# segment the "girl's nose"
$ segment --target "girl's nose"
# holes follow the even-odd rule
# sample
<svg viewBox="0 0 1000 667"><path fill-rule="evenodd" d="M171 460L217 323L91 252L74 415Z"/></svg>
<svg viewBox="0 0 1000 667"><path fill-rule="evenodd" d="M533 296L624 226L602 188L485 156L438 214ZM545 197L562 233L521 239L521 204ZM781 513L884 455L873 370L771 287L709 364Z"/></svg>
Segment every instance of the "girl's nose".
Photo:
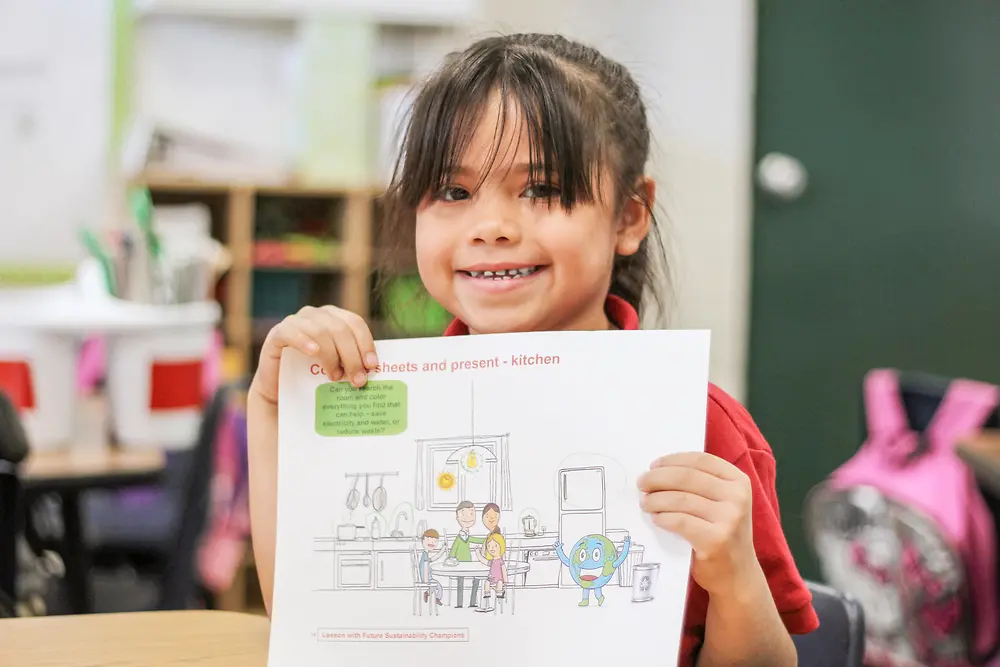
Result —
<svg viewBox="0 0 1000 667"><path fill-rule="evenodd" d="M484 209L480 212L476 212L477 220L472 229L472 243L478 245L509 244L516 243L521 240L520 224L515 212L506 210L506 207Z"/></svg>

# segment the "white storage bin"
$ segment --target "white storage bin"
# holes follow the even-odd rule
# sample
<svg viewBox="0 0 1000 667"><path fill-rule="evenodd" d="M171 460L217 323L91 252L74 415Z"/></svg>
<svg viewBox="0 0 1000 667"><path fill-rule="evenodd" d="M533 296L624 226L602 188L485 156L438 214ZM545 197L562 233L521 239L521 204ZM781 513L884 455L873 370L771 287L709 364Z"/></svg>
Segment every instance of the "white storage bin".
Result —
<svg viewBox="0 0 1000 667"><path fill-rule="evenodd" d="M107 335L107 386L112 428L121 445L128 448L154 447L168 449L186 449L195 446L206 398L203 383L203 370L213 342L215 326L220 316L219 306L215 301L171 306L144 306L137 304L120 304L131 311L128 325L123 321L118 331Z"/></svg>
<svg viewBox="0 0 1000 667"><path fill-rule="evenodd" d="M5 378L22 386L26 374L31 403L21 410L31 448L39 450L58 448L72 443L75 428L76 380L79 347L88 335L103 335L107 343L107 388L112 428L123 447L193 448L201 419L204 399L202 369L213 342L214 330L221 317L221 308L215 301L161 306L125 301L112 297L101 287L99 268L92 260L82 261L75 284L35 289L0 290L0 365L0 388ZM24 386L15 387L22 394Z"/></svg>
<svg viewBox="0 0 1000 667"><path fill-rule="evenodd" d="M49 451L63 448L71 444L75 429L76 365L79 340L72 335L49 333L28 327L0 326L0 388L11 398L19 412L31 447L36 451Z"/></svg>
<svg viewBox="0 0 1000 667"><path fill-rule="evenodd" d="M20 414L32 449L39 451L57 450L72 444L75 425L76 361L81 339L72 326L51 326L57 322L74 322L79 315L80 293L74 283L49 287L6 289L0 291L0 387L12 400Z"/></svg>

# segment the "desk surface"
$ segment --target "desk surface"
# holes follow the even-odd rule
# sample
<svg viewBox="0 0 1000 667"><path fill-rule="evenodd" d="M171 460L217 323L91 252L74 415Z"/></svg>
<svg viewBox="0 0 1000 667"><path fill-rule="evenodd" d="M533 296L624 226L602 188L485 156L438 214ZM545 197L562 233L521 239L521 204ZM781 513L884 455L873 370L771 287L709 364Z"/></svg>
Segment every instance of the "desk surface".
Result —
<svg viewBox="0 0 1000 667"><path fill-rule="evenodd" d="M117 667L266 667L269 632L269 623L265 617L216 611L180 611L119 614L103 614L0 620L0 654L4 659L3 663L20 667L92 667L96 665L113 665Z"/></svg>
<svg viewBox="0 0 1000 667"><path fill-rule="evenodd" d="M81 446L59 451L32 452L22 466L21 475L24 481L29 484L43 481L154 475L162 471L165 465L165 456L163 451L158 449L140 450L117 450L107 446Z"/></svg>

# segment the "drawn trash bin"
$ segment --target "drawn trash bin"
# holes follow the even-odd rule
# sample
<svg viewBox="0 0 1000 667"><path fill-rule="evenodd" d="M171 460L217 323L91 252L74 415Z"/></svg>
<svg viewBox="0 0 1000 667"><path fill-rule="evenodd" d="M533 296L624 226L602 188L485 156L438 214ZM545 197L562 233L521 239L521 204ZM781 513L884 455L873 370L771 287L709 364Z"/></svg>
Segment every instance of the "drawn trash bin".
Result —
<svg viewBox="0 0 1000 667"><path fill-rule="evenodd" d="M643 562L644 554L644 547L641 545L632 544L625 562L618 568L617 573L618 585L622 587L631 587L633 584L633 571L635 566Z"/></svg>
<svg viewBox="0 0 1000 667"><path fill-rule="evenodd" d="M644 602L654 600L654 593L660 567L660 563L641 563L634 566L632 576L632 602Z"/></svg>

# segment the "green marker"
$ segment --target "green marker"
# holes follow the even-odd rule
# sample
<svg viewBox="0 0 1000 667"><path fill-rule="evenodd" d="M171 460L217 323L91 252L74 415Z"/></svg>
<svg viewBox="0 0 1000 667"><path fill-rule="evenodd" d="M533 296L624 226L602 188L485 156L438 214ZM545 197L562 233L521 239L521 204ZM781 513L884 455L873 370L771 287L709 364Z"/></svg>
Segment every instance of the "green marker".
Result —
<svg viewBox="0 0 1000 667"><path fill-rule="evenodd" d="M117 287L115 273L111 258L101 242L92 230L85 228L81 230L81 240L88 251L98 262L104 275L106 288L111 295L117 295Z"/></svg>
<svg viewBox="0 0 1000 667"><path fill-rule="evenodd" d="M161 258L162 250L159 239L153 227L153 203L148 188L142 187L131 190L129 197L129 201L133 216L145 238L149 256L154 260Z"/></svg>

